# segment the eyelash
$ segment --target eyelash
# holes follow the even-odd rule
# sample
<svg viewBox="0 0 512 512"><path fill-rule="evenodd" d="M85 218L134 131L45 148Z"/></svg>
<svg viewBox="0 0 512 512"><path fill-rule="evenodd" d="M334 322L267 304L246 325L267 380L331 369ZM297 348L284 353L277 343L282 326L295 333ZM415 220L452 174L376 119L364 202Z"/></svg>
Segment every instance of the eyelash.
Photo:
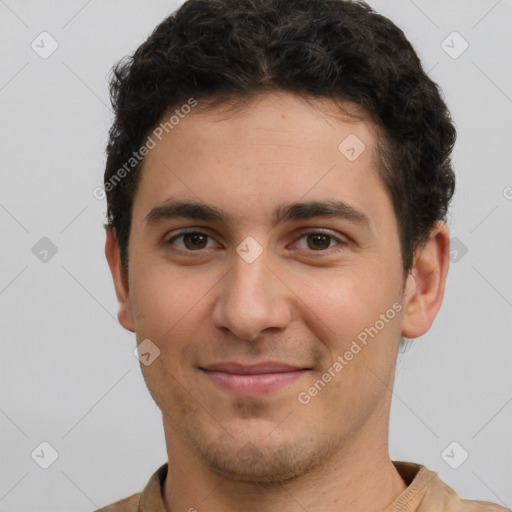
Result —
<svg viewBox="0 0 512 512"><path fill-rule="evenodd" d="M335 241L342 247L334 251L332 251L333 247L325 249L314 250L310 249L301 249L301 250L313 253L323 254L327 254L341 250L349 243L347 241L330 233L320 229L321 230L315 230L302 232L297 240L300 240L305 237L311 235L324 235L331 239L331 241ZM179 233L166 241L166 245L173 246L173 249L183 253L187 253L191 255L194 253L199 253L199 254L208 249L209 248L195 250L183 249L175 246L173 242L178 239L182 238L187 235L199 234L207 237L213 240L213 237L207 233L197 230Z"/></svg>

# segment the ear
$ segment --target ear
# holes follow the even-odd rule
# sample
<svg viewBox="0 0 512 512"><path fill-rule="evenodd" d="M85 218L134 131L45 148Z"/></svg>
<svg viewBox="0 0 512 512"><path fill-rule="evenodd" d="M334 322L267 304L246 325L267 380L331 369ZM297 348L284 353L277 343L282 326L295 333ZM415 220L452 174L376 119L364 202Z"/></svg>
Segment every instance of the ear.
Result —
<svg viewBox="0 0 512 512"><path fill-rule="evenodd" d="M133 315L129 291L129 286L127 277L122 266L119 246L116 234L114 229L106 226L106 236L105 253L113 279L117 298L119 305L118 317L119 321L124 328L132 332L135 332Z"/></svg>
<svg viewBox="0 0 512 512"><path fill-rule="evenodd" d="M416 251L413 265L407 278L404 297L404 312L402 326L402 336L409 338L416 338L424 334L429 330L440 307L443 299L446 278L449 266L449 245L450 241L449 230L443 222L437 222L433 228L426 243Z"/></svg>

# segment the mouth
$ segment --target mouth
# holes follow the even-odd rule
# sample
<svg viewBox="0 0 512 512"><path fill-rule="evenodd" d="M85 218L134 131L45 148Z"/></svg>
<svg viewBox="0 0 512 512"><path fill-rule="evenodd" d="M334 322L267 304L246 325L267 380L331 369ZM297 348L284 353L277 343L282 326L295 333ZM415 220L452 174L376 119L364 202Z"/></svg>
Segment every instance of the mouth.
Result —
<svg viewBox="0 0 512 512"><path fill-rule="evenodd" d="M294 382L308 373L311 369L307 367L295 366L278 362L267 362L251 365L246 365L233 362L228 363L221 363L198 368L217 388L238 396L258 396L268 394L276 391Z"/></svg>

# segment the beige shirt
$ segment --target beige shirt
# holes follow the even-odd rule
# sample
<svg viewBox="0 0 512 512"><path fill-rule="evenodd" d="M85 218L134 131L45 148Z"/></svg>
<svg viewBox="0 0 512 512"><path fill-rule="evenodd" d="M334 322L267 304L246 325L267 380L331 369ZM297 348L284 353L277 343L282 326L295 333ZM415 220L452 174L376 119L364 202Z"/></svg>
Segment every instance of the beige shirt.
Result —
<svg viewBox="0 0 512 512"><path fill-rule="evenodd" d="M509 512L511 510L489 502L467 500L460 498L453 489L441 481L436 473L419 464L399 461L393 461L395 467L409 487L383 512ZM101 509L95 512L167 512L165 506L163 498L163 486L167 473L167 464L164 464L154 473L143 491Z"/></svg>

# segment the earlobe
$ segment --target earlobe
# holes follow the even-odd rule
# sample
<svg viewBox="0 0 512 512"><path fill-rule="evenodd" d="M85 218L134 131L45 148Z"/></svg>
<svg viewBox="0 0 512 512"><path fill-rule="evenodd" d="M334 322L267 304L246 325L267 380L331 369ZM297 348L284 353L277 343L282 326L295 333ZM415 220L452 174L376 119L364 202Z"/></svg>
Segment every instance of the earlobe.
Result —
<svg viewBox="0 0 512 512"><path fill-rule="evenodd" d="M124 328L135 333L133 314L132 310L128 280L122 265L119 246L116 234L114 229L107 226L106 231L105 253L107 261L109 265L113 280L116 294L119 305L118 320Z"/></svg>
<svg viewBox="0 0 512 512"><path fill-rule="evenodd" d="M416 251L413 265L407 278L404 295L404 312L402 326L402 336L409 338L416 338L424 334L429 330L442 303L446 278L449 265L449 230L443 222L438 222L432 230L426 243Z"/></svg>

